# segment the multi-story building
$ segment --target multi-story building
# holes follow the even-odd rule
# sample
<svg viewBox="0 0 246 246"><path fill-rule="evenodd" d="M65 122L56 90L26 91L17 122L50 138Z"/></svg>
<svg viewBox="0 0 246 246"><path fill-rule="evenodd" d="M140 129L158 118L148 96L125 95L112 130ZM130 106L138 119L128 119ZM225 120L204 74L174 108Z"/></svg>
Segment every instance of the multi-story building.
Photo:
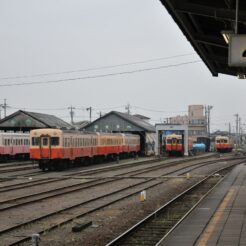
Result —
<svg viewBox="0 0 246 246"><path fill-rule="evenodd" d="M188 108L188 115L180 116L180 115L173 117L169 118L169 124L173 124L188 125L189 132L189 136L195 138L201 136L207 136L207 125L206 116L204 111L205 107L202 105L189 105Z"/></svg>
<svg viewBox="0 0 246 246"><path fill-rule="evenodd" d="M205 113L204 106L202 105L189 105L188 110L188 114L189 122L188 127L189 125L189 136L196 136L194 137L203 136L207 136L207 126Z"/></svg>

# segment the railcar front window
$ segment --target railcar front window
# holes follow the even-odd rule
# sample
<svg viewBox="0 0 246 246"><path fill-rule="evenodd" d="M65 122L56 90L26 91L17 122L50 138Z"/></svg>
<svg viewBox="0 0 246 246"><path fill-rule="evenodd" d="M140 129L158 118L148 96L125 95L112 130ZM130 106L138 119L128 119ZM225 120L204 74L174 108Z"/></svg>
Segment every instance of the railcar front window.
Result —
<svg viewBox="0 0 246 246"><path fill-rule="evenodd" d="M47 146L48 144L48 138L43 138L42 143L43 146Z"/></svg>
<svg viewBox="0 0 246 246"><path fill-rule="evenodd" d="M32 145L35 146L39 146L40 144L40 138L38 137L32 137Z"/></svg>
<svg viewBox="0 0 246 246"><path fill-rule="evenodd" d="M59 144L59 137L51 137L51 145L54 146L58 146Z"/></svg>

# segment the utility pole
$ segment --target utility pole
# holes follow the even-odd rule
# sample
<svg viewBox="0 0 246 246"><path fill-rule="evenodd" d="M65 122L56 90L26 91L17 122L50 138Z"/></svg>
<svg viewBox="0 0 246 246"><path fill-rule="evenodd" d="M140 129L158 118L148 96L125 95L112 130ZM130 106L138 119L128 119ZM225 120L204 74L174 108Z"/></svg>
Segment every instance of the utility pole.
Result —
<svg viewBox="0 0 246 246"><path fill-rule="evenodd" d="M207 108L208 107L204 106L205 110L205 117L206 125L207 135L208 133L208 119Z"/></svg>
<svg viewBox="0 0 246 246"><path fill-rule="evenodd" d="M92 116L92 107L86 108L87 111L89 111L90 118L90 122L91 122Z"/></svg>
<svg viewBox="0 0 246 246"><path fill-rule="evenodd" d="M96 113L100 116L98 117L101 118L103 114L102 115L102 111Z"/></svg>
<svg viewBox="0 0 246 246"><path fill-rule="evenodd" d="M4 119L6 116L7 112L6 111L8 106L6 102L6 99L4 99L4 104L0 104L0 120L1 118L1 108L3 108L4 112Z"/></svg>
<svg viewBox="0 0 246 246"><path fill-rule="evenodd" d="M208 137L210 137L210 120L211 122L210 115L210 110L214 107L210 105L207 106L207 110L208 124Z"/></svg>
<svg viewBox="0 0 246 246"><path fill-rule="evenodd" d="M238 147L238 134L239 120L239 115L237 114L233 115L236 117L236 150Z"/></svg>
<svg viewBox="0 0 246 246"><path fill-rule="evenodd" d="M241 143L241 117L239 117L239 123L237 124L239 124L238 128L239 132L239 142L238 140L239 144L240 147Z"/></svg>
<svg viewBox="0 0 246 246"><path fill-rule="evenodd" d="M7 114L6 109L7 111L7 106L6 99L4 99L4 103L3 107L4 111L4 119L6 116L6 112Z"/></svg>
<svg viewBox="0 0 246 246"><path fill-rule="evenodd" d="M70 110L71 124L74 124L74 119L73 121L74 115L74 111L72 110L76 108L71 105L71 106L67 108Z"/></svg>
<svg viewBox="0 0 246 246"><path fill-rule="evenodd" d="M229 136L231 136L231 123L229 121Z"/></svg>
<svg viewBox="0 0 246 246"><path fill-rule="evenodd" d="M130 115L130 109L131 107L129 103L125 106L126 111L127 109L127 114Z"/></svg>

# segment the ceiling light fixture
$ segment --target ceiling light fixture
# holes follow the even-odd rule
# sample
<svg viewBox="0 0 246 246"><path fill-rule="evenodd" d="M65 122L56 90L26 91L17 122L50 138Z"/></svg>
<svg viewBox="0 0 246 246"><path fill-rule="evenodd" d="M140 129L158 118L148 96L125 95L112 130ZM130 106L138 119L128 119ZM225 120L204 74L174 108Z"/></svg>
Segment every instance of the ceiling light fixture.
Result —
<svg viewBox="0 0 246 246"><path fill-rule="evenodd" d="M225 30L221 31L221 33L226 43L229 44L230 40L230 35L233 34L233 31L229 30Z"/></svg>

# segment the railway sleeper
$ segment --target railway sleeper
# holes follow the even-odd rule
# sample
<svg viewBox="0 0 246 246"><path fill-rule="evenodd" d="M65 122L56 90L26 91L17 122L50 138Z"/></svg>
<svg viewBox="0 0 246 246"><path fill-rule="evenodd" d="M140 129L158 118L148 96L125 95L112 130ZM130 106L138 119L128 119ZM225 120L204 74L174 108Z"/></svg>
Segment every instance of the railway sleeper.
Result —
<svg viewBox="0 0 246 246"><path fill-rule="evenodd" d="M89 221L85 222L76 222L75 221L76 225L72 227L72 232L79 232L83 230L92 225L92 221Z"/></svg>
<svg viewBox="0 0 246 246"><path fill-rule="evenodd" d="M153 246L156 241L157 244L158 240L159 239L143 238L135 238L135 237L131 239L126 241L124 244L125 245L131 245L129 244L136 245L142 245L146 246L147 245L151 245Z"/></svg>

